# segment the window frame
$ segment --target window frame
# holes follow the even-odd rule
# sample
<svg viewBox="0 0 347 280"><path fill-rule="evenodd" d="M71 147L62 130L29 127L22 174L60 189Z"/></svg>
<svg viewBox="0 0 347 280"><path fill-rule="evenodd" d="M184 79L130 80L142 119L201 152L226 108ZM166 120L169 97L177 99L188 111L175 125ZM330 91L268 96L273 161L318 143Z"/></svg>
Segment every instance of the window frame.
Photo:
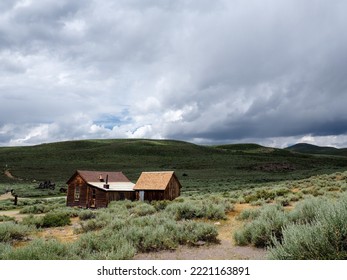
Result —
<svg viewBox="0 0 347 280"><path fill-rule="evenodd" d="M74 201L79 201L80 199L80 186L75 186L74 191Z"/></svg>

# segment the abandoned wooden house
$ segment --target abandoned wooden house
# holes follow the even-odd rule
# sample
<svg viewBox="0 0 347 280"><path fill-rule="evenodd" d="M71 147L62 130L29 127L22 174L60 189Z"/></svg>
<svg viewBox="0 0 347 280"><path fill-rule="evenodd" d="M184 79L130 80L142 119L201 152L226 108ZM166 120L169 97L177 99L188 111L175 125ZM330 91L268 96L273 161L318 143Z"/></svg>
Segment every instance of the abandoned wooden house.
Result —
<svg viewBox="0 0 347 280"><path fill-rule="evenodd" d="M67 197L67 206L76 206L86 208L94 208L107 207L109 203L114 200L122 200L127 199L132 200L136 200L136 195L133 189L134 185L122 172L117 172L83 171L77 170L71 178L67 182L68 186Z"/></svg>
<svg viewBox="0 0 347 280"><path fill-rule="evenodd" d="M134 187L134 189L136 192L136 199L141 201L164 200L172 200L180 195L181 184L173 171L163 171L161 172L142 172L139 178Z"/></svg>

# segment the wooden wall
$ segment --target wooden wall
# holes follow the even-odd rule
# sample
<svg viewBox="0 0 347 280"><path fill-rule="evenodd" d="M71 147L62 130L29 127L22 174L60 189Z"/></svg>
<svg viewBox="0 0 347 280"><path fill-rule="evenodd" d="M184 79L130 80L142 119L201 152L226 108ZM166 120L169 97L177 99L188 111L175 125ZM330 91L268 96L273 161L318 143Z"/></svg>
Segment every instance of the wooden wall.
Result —
<svg viewBox="0 0 347 280"><path fill-rule="evenodd" d="M144 201L161 200L172 200L179 196L180 196L180 185L178 181L175 177L172 177L169 182L167 188L164 190L144 190ZM140 193L139 195L140 190L136 192L136 199L140 201Z"/></svg>
<svg viewBox="0 0 347 280"><path fill-rule="evenodd" d="M164 199L168 200L172 200L179 196L180 196L180 185L177 179L173 176L170 180L167 188L166 189L164 193Z"/></svg>
<svg viewBox="0 0 347 280"><path fill-rule="evenodd" d="M77 175L69 184L68 186L67 197L67 206L73 206L86 207L87 203L87 194L88 186L81 176ZM75 201L75 191L76 187L80 187L80 197L78 201Z"/></svg>
<svg viewBox="0 0 347 280"><path fill-rule="evenodd" d="M132 201L136 199L136 196L135 191L124 191L120 192L108 192L108 202L110 202L116 200L123 200L125 199L132 200Z"/></svg>
<svg viewBox="0 0 347 280"><path fill-rule="evenodd" d="M67 206L75 206L85 208L98 208L107 207L110 201L124 199L135 200L136 196L135 192L133 191L116 192L112 191L112 192L104 190L94 187L90 186L83 180L81 176L77 175L68 185L67 198ZM75 200L75 196L76 186L80 191L79 200ZM92 197L94 193L94 198Z"/></svg>

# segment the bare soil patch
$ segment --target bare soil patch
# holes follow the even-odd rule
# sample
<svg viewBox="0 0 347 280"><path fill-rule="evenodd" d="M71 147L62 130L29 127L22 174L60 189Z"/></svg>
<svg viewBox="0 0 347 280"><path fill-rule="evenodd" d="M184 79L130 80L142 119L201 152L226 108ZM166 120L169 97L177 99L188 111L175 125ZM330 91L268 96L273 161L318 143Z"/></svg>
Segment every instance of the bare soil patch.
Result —
<svg viewBox="0 0 347 280"><path fill-rule="evenodd" d="M14 198L11 193L12 192L7 192L7 193L0 195L0 200L14 199L12 198Z"/></svg>
<svg viewBox="0 0 347 280"><path fill-rule="evenodd" d="M42 231L38 232L37 236L42 238L49 239L54 238L61 242L65 243L68 242L72 242L78 239L79 235L75 233L75 229L79 228L80 227L79 222L79 218L77 217L75 218L71 218L71 225L60 227L51 228L43 229Z"/></svg>
<svg viewBox="0 0 347 280"><path fill-rule="evenodd" d="M6 176L11 179L16 179L11 173L9 170L5 170L4 172L5 176Z"/></svg>

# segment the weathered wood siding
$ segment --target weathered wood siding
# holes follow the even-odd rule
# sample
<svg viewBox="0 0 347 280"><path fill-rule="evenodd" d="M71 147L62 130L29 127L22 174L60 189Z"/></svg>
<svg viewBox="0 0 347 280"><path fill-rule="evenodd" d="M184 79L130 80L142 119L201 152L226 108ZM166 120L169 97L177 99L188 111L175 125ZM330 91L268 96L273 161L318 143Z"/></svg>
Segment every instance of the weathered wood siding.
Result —
<svg viewBox="0 0 347 280"><path fill-rule="evenodd" d="M168 186L165 190L164 195L164 199L168 200L172 200L179 196L180 196L180 186L177 179L173 176L170 180Z"/></svg>
<svg viewBox="0 0 347 280"><path fill-rule="evenodd" d="M124 199L131 200L135 200L136 198L136 196L135 191L119 191L115 192L109 192L107 193L108 197L108 202L109 202L116 200L126 200Z"/></svg>
<svg viewBox="0 0 347 280"><path fill-rule="evenodd" d="M100 189L96 187L91 186L86 183L81 176L77 175L68 185L67 198L67 206L75 206L85 208L98 208L107 207L110 201L127 199L131 200L135 200L136 196L135 191L108 191ZM75 200L76 189L79 189L79 200Z"/></svg>
<svg viewBox="0 0 347 280"><path fill-rule="evenodd" d="M87 194L88 186L81 176L78 175L69 183L68 187L67 196L67 206L73 206L86 207L87 203ZM79 188L79 200L77 201L75 200L75 196L76 188Z"/></svg>
<svg viewBox="0 0 347 280"><path fill-rule="evenodd" d="M146 201L159 200L172 200L179 196L180 196L180 185L176 178L173 176L170 180L165 190L143 190L144 192L144 200ZM140 201L140 190L136 192L136 199Z"/></svg>

